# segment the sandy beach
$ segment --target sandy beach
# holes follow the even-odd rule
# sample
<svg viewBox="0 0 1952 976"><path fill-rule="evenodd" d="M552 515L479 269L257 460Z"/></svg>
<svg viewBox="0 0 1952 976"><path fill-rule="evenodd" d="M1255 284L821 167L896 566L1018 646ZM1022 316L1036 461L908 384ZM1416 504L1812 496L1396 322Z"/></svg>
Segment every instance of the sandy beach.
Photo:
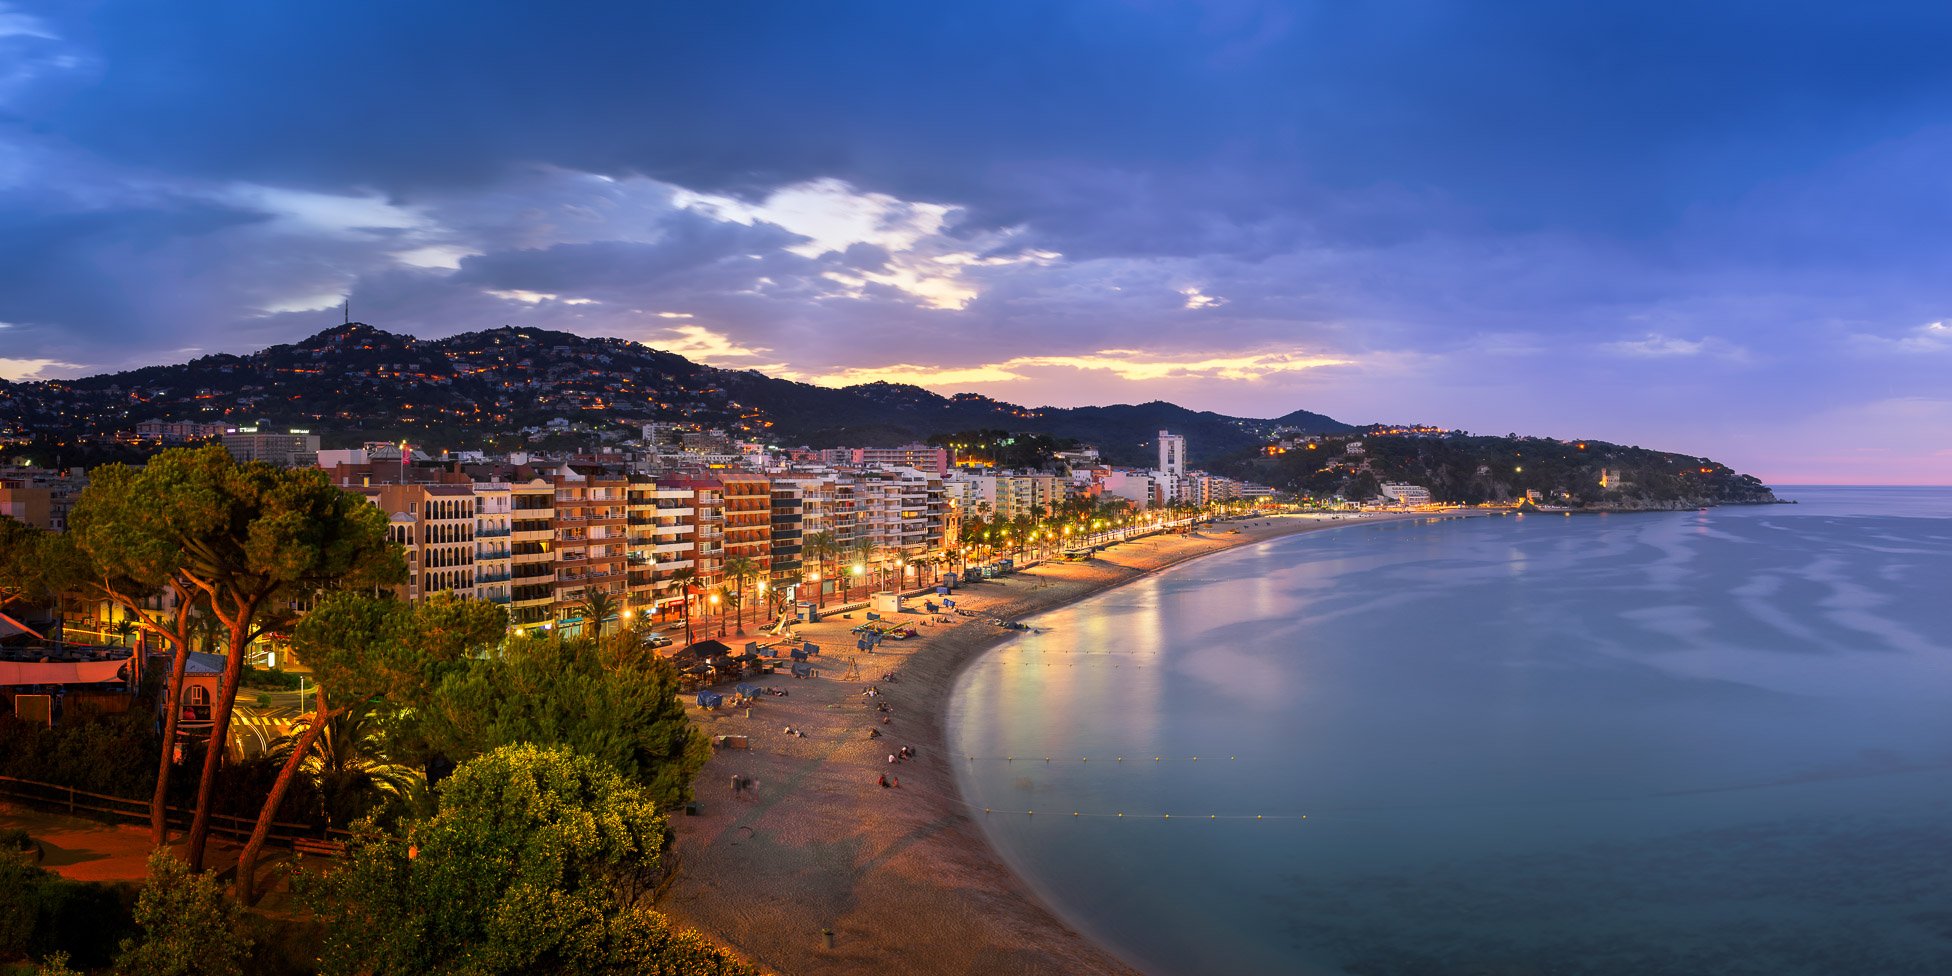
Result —
<svg viewBox="0 0 1952 976"><path fill-rule="evenodd" d="M1323 517L1284 516L1205 527L1199 534L1154 536L1114 546L1087 562L1047 562L1002 581L988 581L959 589L956 600L983 618L956 617L953 624L922 625L923 615L908 615L922 636L860 654L849 631L863 615L800 626L799 634L823 647L818 678L798 680L783 672L758 682L789 691L788 697L766 697L751 709L696 712L711 735L748 735L751 749L720 749L699 778L699 815L674 817L678 871L657 905L675 920L734 947L760 966L784 974L1124 974L1135 970L1066 926L993 852L958 791L946 748L945 710L956 676L967 663L1012 635L982 618L1014 619L1047 610L1188 559L1279 536L1379 521L1432 518L1416 513ZM736 775L756 779L756 788L736 798L730 784ZM891 765L887 759L905 745L917 756ZM882 774L899 779L899 789L878 786ZM862 697L869 683L884 692L877 700ZM858 663L859 679L846 677L850 657ZM880 703L892 707L883 725Z"/></svg>

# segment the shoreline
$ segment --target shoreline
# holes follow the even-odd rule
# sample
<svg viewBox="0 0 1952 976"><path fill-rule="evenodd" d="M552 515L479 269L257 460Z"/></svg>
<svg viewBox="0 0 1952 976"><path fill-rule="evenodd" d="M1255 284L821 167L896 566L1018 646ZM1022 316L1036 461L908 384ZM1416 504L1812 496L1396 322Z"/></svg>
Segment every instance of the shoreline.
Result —
<svg viewBox="0 0 1952 976"><path fill-rule="evenodd" d="M696 928L762 967L782 974L985 973L1137 973L1108 948L1084 936L1011 868L970 813L947 752L947 704L965 666L1015 635L987 618L1013 620L1058 608L1199 557L1281 537L1354 525L1473 517L1464 513L1385 513L1336 517L1278 516L1207 526L1198 535L1158 535L1117 545L1086 562L1047 562L1004 579L958 588L957 602L982 616L923 626L926 615L908 615L921 636L859 655L849 630L862 616L799 626L800 636L821 645L820 677L803 681L781 673L756 682L790 692L787 697L763 696L750 711L723 709L701 714L708 735L747 735L751 749L719 749L698 778L698 816L673 816L675 875L655 906L683 926ZM892 711L887 725L861 690L877 684ZM757 788L735 799L729 784L735 774L752 777ZM886 755L914 746L917 757L889 764ZM900 789L879 787L883 773L901 780ZM850 657L859 678L846 678Z"/></svg>

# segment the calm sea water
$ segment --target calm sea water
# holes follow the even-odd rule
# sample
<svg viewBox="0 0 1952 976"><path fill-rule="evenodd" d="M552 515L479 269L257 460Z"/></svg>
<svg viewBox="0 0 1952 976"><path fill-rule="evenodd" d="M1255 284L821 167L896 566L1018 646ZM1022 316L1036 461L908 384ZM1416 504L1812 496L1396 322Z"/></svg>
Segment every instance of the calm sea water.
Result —
<svg viewBox="0 0 1952 976"><path fill-rule="evenodd" d="M1516 517L1355 527L1297 536L1200 560L1034 620L1048 632L1021 637L971 666L952 699L950 729L964 790L1003 856L1078 926L1149 972L1361 974L1952 974L1952 490L1800 488L1781 492L1802 504L1633 515Z"/></svg>

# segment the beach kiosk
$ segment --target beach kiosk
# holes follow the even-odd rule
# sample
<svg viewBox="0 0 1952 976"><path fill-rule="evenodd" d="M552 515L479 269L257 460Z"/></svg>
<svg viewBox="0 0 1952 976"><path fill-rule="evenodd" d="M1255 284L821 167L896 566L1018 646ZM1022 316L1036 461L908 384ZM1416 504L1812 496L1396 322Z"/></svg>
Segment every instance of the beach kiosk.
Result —
<svg viewBox="0 0 1952 976"><path fill-rule="evenodd" d="M870 606L873 611L880 613L900 613L904 610L902 593L890 591L872 593Z"/></svg>

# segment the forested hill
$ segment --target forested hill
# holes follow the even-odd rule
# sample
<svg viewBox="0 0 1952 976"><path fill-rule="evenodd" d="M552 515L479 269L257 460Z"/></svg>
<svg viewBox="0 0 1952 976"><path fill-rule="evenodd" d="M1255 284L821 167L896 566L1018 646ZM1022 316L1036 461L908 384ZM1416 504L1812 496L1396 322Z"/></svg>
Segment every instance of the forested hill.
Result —
<svg viewBox="0 0 1952 976"><path fill-rule="evenodd" d="M1327 437L1313 443L1297 442L1283 453L1240 453L1215 465L1225 473L1318 497L1368 498L1376 495L1382 482L1410 483L1430 489L1434 501L1468 503L1516 501L1534 490L1543 504L1628 509L1775 502L1770 489L1755 477L1735 471L1712 459L1594 441L1566 441L1537 437L1369 433L1365 435Z"/></svg>
<svg viewBox="0 0 1952 976"><path fill-rule="evenodd" d="M1197 462L1255 447L1280 429L1333 434L1354 427L1304 410L1274 419L1236 418L1162 402L1079 408L1026 407L969 393L946 397L912 386L880 383L836 389L708 366L631 341L508 326L427 341L354 322L248 355L213 355L182 363L70 380L0 383L0 443L63 452L71 463L125 439L144 420L296 426L321 434L327 447L401 437L434 447L488 447L496 437L562 420L591 433L657 420L695 422L779 445L887 446L958 430L1001 429L1073 437L1097 444L1112 461L1139 464L1151 459L1157 430L1187 434L1189 457Z"/></svg>

